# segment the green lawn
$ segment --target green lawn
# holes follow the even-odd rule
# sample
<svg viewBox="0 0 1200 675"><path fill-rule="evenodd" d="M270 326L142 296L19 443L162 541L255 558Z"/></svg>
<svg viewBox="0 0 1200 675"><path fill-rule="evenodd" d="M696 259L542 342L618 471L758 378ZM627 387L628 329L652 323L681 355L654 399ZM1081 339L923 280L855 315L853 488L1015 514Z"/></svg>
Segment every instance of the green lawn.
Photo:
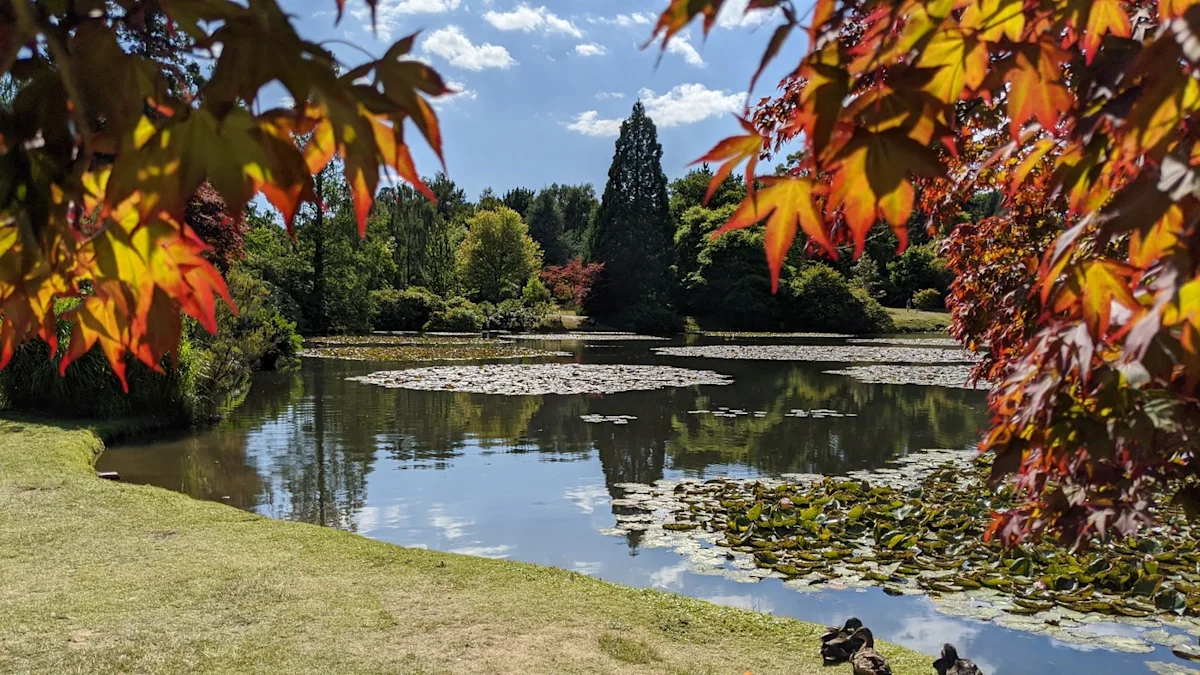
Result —
<svg viewBox="0 0 1200 675"><path fill-rule="evenodd" d="M943 332L950 326L950 314L946 312L937 312L918 310L912 310L900 308L885 308L892 317L898 332Z"/></svg>
<svg viewBox="0 0 1200 675"><path fill-rule="evenodd" d="M0 621L0 672L27 672L618 673L850 673L849 667L821 668L816 653L817 626L653 591L618 586L559 569L404 548L317 526L273 520L155 488L97 480L91 465L102 444L91 430L11 416L0 418ZM897 673L929 673L932 659L894 646L881 645Z"/></svg>

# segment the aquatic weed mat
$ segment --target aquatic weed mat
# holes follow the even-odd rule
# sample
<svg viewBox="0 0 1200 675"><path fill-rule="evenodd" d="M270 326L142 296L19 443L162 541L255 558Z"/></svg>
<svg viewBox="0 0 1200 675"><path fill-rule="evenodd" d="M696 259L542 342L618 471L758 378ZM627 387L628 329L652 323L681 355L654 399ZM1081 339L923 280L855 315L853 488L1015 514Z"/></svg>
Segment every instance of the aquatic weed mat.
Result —
<svg viewBox="0 0 1200 675"><path fill-rule="evenodd" d="M665 337L621 332L595 332L582 331L578 332L536 334L534 333L509 336L515 339L521 340L562 341L664 341L670 339Z"/></svg>
<svg viewBox="0 0 1200 675"><path fill-rule="evenodd" d="M700 345L694 346L652 348L655 353L668 356L745 360L767 360L823 362L940 363L969 363L979 360L977 356L964 350L948 349L934 349L911 347L881 347L862 345Z"/></svg>
<svg viewBox="0 0 1200 675"><path fill-rule="evenodd" d="M914 453L881 470L836 477L793 474L784 481L727 479L618 485L622 492L612 503L617 525L603 532L616 536L639 530L641 546L671 548L688 557L696 574L719 574L747 583L775 577L796 591L879 588L891 595L928 595L940 611L996 623L1006 627L1044 634L1061 641L1135 652L1151 652L1155 643L1176 647L1194 642L1200 631L1200 558L1195 533L1181 512L1168 508L1136 538L1096 543L1088 550L1072 552L1044 542L1005 550L982 539L993 512L1012 506L1011 487L994 492L986 484L989 466L972 451L933 450ZM1136 636L1099 630L1096 624L1121 623L1136 627Z"/></svg>
<svg viewBox="0 0 1200 675"><path fill-rule="evenodd" d="M848 376L858 381L869 384L886 384L936 386L954 388L987 390L992 388L992 383L982 381L971 383L971 366L961 365L911 365L875 364L867 366L852 366L841 369L823 371L824 374Z"/></svg>
<svg viewBox="0 0 1200 675"><path fill-rule="evenodd" d="M378 372L347 379L385 387L432 391L452 391L506 395L578 394L600 394L702 385L727 385L733 382L731 377L708 370L697 370L663 366L636 365L564 364L504 364L469 366L445 366Z"/></svg>
<svg viewBox="0 0 1200 675"><path fill-rule="evenodd" d="M369 344L308 348L301 351L300 355L305 357L365 361L423 362L564 357L573 356L568 352L518 347L508 343L482 342L446 342L415 344Z"/></svg>
<svg viewBox="0 0 1200 675"><path fill-rule="evenodd" d="M874 338L856 338L848 340L849 343L856 344L887 344L907 346L934 347L962 347L961 343L951 338L917 338L895 337L876 337Z"/></svg>

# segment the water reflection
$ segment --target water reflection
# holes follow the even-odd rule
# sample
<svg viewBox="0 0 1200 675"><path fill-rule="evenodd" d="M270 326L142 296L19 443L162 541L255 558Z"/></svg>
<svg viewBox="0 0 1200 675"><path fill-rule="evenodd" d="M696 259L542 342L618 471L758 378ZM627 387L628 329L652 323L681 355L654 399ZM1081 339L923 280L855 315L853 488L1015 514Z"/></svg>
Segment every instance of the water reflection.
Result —
<svg viewBox="0 0 1200 675"><path fill-rule="evenodd" d="M879 466L893 457L931 447L966 447L986 422L983 392L912 386L873 385L821 373L829 364L688 359L654 356L646 343L587 346L562 342L545 348L574 351L576 362L661 364L714 370L734 377L733 385L621 393L603 396L500 396L381 388L344 379L397 365L308 359L299 371L258 377L244 404L218 428L113 448L101 458L101 469L118 471L125 480L150 483L273 516L347 529L397 544L553 565L629 585L660 588L729 605L836 624L852 614L863 618L881 637L935 655L944 641L955 642L989 672L1145 672L1145 661L1174 659L1163 647L1148 655L1081 650L1040 636L936 612L926 597L891 598L879 591L799 593L773 579L751 584L695 572L684 557L665 549L640 547L637 533L618 538L601 534L615 523L610 499L621 494L617 484L724 474L751 477L814 472L834 473ZM584 423L580 415L636 415L627 425ZM795 418L790 410L831 409L856 417ZM724 408L744 409L750 414L732 419L688 412Z"/></svg>

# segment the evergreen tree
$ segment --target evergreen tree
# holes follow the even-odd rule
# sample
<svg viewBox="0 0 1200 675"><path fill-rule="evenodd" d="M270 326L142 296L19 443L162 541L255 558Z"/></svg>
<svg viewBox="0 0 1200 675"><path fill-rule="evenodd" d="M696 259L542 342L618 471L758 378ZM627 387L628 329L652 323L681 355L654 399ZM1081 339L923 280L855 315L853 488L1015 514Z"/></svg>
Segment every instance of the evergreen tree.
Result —
<svg viewBox="0 0 1200 675"><path fill-rule="evenodd" d="M708 164L704 164L700 167L689 171L685 176L670 183L670 205L673 218L679 223L688 209L697 206L703 206L710 209L719 209L725 206L739 204L746 196L745 184L742 176L737 174L728 175L718 187L706 205L704 199L714 174Z"/></svg>
<svg viewBox="0 0 1200 675"><path fill-rule="evenodd" d="M478 210L496 210L504 204L495 194L494 190L489 186L484 188L479 197L477 204Z"/></svg>
<svg viewBox="0 0 1200 675"><path fill-rule="evenodd" d="M473 207L466 197L465 191L458 187L454 181L440 171L431 178L424 178L426 184L437 199L437 210L446 224L456 224L464 222L473 213Z"/></svg>
<svg viewBox="0 0 1200 675"><path fill-rule="evenodd" d="M604 263L605 269L589 297L587 311L596 316L611 315L636 305L659 308L665 307L670 286L669 271L672 255L674 229L669 210L667 180L661 166L662 149L657 140L656 128L640 101L634 105L631 115L622 125L602 200L591 235L590 254L592 261Z"/></svg>
<svg viewBox="0 0 1200 675"><path fill-rule="evenodd" d="M851 281L852 285L865 291L874 299L880 299L885 295L884 280L874 259L867 253L863 253L851 268Z"/></svg>
<svg viewBox="0 0 1200 675"><path fill-rule="evenodd" d="M525 188L516 188L506 192L502 198L503 205L518 213L522 219L526 219L530 207L535 197L535 191Z"/></svg>
<svg viewBox="0 0 1200 675"><path fill-rule="evenodd" d="M530 236L541 246L546 264L557 265L563 264L567 258L563 241L564 219L556 200L554 192L550 189L543 189L537 196L529 209L527 219Z"/></svg>

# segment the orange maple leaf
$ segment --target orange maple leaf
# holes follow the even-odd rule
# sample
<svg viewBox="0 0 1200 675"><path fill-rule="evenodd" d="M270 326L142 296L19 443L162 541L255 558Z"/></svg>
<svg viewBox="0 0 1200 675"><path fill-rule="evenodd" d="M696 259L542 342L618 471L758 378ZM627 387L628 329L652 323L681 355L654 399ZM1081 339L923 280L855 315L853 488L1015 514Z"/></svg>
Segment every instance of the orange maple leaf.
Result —
<svg viewBox="0 0 1200 675"><path fill-rule="evenodd" d="M1102 39L1105 35L1110 33L1119 37L1127 38L1131 36L1130 18L1121 5L1120 0L1091 0L1084 41L1084 48L1087 64L1091 64L1096 52L1099 48Z"/></svg>
<svg viewBox="0 0 1200 675"><path fill-rule="evenodd" d="M1007 79L1010 85L1008 93L1008 114L1010 118L1010 131L1014 139L1019 139L1021 130L1026 121L1033 118L1049 130L1055 127L1061 114L1072 105L1072 97L1062 80L1062 66L1067 60L1066 53L1042 41L1032 55L1024 51L1016 51L1014 67L1008 73Z"/></svg>
<svg viewBox="0 0 1200 675"><path fill-rule="evenodd" d="M725 232L752 226L766 219L765 249L772 280L772 292L777 292L779 275L786 255L795 237L797 226L835 258L836 252L823 227L823 221L818 212L814 198L824 188L808 178L764 178L767 185L746 198L731 217L729 221L712 235L714 239Z"/></svg>
<svg viewBox="0 0 1200 675"><path fill-rule="evenodd" d="M739 122L747 134L738 136L732 136L721 141L706 154L692 163L692 165L712 161L723 161L711 181L704 199L706 205L720 185L742 161L747 161L745 176L748 195L753 193L755 169L766 140L746 118L739 118Z"/></svg>

